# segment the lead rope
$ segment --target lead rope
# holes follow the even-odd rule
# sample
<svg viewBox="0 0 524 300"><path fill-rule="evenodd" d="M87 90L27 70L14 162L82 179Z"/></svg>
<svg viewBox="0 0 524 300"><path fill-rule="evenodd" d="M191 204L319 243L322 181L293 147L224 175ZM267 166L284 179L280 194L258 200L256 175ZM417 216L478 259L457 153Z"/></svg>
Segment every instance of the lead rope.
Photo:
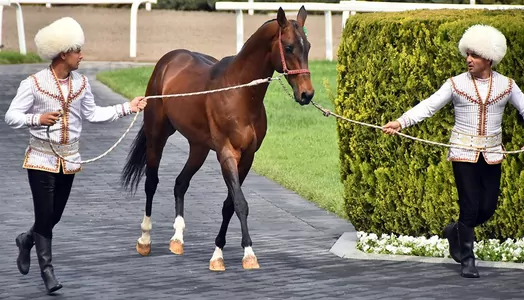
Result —
<svg viewBox="0 0 524 300"><path fill-rule="evenodd" d="M458 148L466 150L472 150L480 152L492 153L507 154L515 154L524 152L524 149L508 151L504 151L481 149L472 147L457 145L446 144L423 139L411 136L397 131L396 134L413 140L433 145L445 147L450 148ZM330 110L326 109L311 99L311 103L318 109L322 112L325 117L333 116L340 119L356 124L382 130L383 127L376 125L358 121L353 120L342 116L332 112ZM293 99L294 99L293 95L292 95L280 80L280 83L285 92Z"/></svg>
<svg viewBox="0 0 524 300"><path fill-rule="evenodd" d="M251 86L253 86L272 81L277 80L280 84L285 92L290 98L294 99L294 98L285 86L280 77L287 75L288 73L286 72L276 77L272 77L254 80L248 83L219 89L204 91L178 94L145 96L144 99L152 99L167 98L189 96L208 94ZM137 119L140 112L137 112L132 121L126 130L116 142L106 151L94 158L85 160L76 161L70 160L59 154L50 138L50 126L47 127L46 133L48 140L47 140L54 154L64 161L79 164L84 164L96 161L104 157L116 148L130 131ZM467 150L473 150L479 152L505 154L515 154L524 152L524 149L509 151L504 151L481 149L466 146L446 144L423 139L411 136L397 131L396 134L413 140L438 146L449 148L455 148ZM384 129L380 126L353 120L334 113L311 100L311 103L327 117L332 116L356 124L381 130Z"/></svg>
<svg viewBox="0 0 524 300"><path fill-rule="evenodd" d="M281 81L281 77L288 73L278 75L277 77L270 77L261 79L257 79L245 84L211 90L198 92L184 93L180 94L158 95L154 95L143 97L146 99L154 99L165 98L178 97L200 95L219 92L235 89L251 86L253 86L272 81L276 80ZM83 160L78 161L70 160L58 153L53 142L51 141L50 132L50 127L52 126L47 126L46 134L47 136L48 142L54 154L64 161L77 164L84 164L93 162L98 160L102 158L107 155L116 148L128 133L133 126L138 117L140 111L135 114L135 115L132 121L126 130L118 140L106 151L98 156L91 159Z"/></svg>

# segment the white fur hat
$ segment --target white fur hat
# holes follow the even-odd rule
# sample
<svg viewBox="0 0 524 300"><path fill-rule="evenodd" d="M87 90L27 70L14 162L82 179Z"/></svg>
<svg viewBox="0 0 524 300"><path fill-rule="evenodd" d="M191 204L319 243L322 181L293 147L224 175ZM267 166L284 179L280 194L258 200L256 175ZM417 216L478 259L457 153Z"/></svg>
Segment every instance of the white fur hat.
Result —
<svg viewBox="0 0 524 300"><path fill-rule="evenodd" d="M80 49L83 45L85 40L83 31L79 23L70 17L65 17L55 21L49 25L39 30L34 39L38 53L41 58L51 60L53 59L62 52L66 52L70 50L75 50Z"/></svg>
<svg viewBox="0 0 524 300"><path fill-rule="evenodd" d="M493 27L488 25L482 25L478 24L470 27L466 30L461 39L458 47L461 54L465 57L467 56L467 51L469 50L484 58L492 61L492 66L496 66L502 60L506 53L507 48L505 36L500 31Z"/></svg>

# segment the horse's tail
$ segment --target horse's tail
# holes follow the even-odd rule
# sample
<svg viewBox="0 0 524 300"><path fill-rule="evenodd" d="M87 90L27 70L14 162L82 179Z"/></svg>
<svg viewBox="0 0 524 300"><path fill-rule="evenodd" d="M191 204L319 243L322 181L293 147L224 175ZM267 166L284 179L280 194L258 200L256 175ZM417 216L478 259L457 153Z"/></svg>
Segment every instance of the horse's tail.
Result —
<svg viewBox="0 0 524 300"><path fill-rule="evenodd" d="M146 166L146 152L147 148L146 141L146 137L144 129L144 124L143 123L131 147L131 151L129 153L127 157L127 161L122 171L121 178L121 185L127 190L133 193L136 192L139 183L142 176L144 175Z"/></svg>

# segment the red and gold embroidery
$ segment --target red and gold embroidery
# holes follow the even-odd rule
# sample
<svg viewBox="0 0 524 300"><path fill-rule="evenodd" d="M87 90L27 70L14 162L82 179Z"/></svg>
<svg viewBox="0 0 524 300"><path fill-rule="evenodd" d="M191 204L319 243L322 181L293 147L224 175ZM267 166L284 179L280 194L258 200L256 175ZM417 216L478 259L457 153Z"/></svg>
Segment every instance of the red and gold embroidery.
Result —
<svg viewBox="0 0 524 300"><path fill-rule="evenodd" d="M73 93L73 72L68 79L68 96L66 100L63 93L58 79L54 71L50 65L49 69L54 79L56 87L58 90L59 94L54 94L48 91L43 89L40 85L35 75L31 75L35 83L36 89L41 93L51 98L55 99L61 103L62 112L60 136L60 143L67 144L69 140L69 132L68 128L69 124L69 120L68 113L70 108L70 104L76 99L80 96L85 89L87 85L86 77L82 74L82 81L81 85L77 91Z"/></svg>
<svg viewBox="0 0 524 300"><path fill-rule="evenodd" d="M87 83L86 77L83 74L82 77L82 83L80 87L76 93L72 94L70 94L68 98L69 103L70 103L80 96L83 91L85 90Z"/></svg>
<svg viewBox="0 0 524 300"><path fill-rule="evenodd" d="M31 75L31 78L33 78L35 85L38 91L43 94L56 100L61 102L61 96L59 95L53 94L48 91L45 90L40 87L38 80L35 75Z"/></svg>
<svg viewBox="0 0 524 300"><path fill-rule="evenodd" d="M487 119L487 104L490 98L492 91L492 85L493 79L492 72L489 77L489 83L488 92L485 101L482 101L475 78L472 76L470 76L474 86L475 90L475 92L479 101L479 127L477 131L479 135L486 135Z"/></svg>
<svg viewBox="0 0 524 300"><path fill-rule="evenodd" d="M488 105L491 105L496 103L512 92L513 82L513 80L512 79L508 79L508 87L502 93L495 97L490 101L489 101Z"/></svg>
<svg viewBox="0 0 524 300"><path fill-rule="evenodd" d="M66 167L66 163L61 159L55 156L56 160L56 165L52 168L48 166L43 165L38 165L30 164L29 161L31 154L36 155L33 153L41 153L39 151L29 148L25 156L23 164L23 168L27 169L31 169L45 171L55 173L59 173L60 169L60 165L61 166L64 174L73 174L78 172L82 170L82 169L81 165L74 169L67 169ZM41 154L45 156L49 156L46 154Z"/></svg>
<svg viewBox="0 0 524 300"><path fill-rule="evenodd" d="M453 90L460 96L462 96L471 102L479 104L478 100L475 99L465 92L460 90L457 88L455 83L453 80L453 78L450 78L450 79L452 86Z"/></svg>
<svg viewBox="0 0 524 300"><path fill-rule="evenodd" d="M59 173L60 159L57 158L57 162L54 168L52 168L42 165L34 165L29 163L29 158L32 151L32 150L33 149L29 148L26 154L23 164L23 168L29 169L33 169L37 170L46 171L54 173Z"/></svg>
<svg viewBox="0 0 524 300"><path fill-rule="evenodd" d="M72 169L70 170L66 168L66 164L67 165L71 163L64 162L61 158L60 160L62 165L63 173L66 174L73 174L78 172L81 171L81 166L77 167L76 169Z"/></svg>
<svg viewBox="0 0 524 300"><path fill-rule="evenodd" d="M66 144L68 140L68 120L69 102L66 98L63 93L57 76L53 68L50 65L50 69L54 79L56 87L60 93L62 106L62 113L61 120L62 124L61 129L61 136L60 141L62 144ZM72 74L69 75L68 82L68 99L72 92Z"/></svg>

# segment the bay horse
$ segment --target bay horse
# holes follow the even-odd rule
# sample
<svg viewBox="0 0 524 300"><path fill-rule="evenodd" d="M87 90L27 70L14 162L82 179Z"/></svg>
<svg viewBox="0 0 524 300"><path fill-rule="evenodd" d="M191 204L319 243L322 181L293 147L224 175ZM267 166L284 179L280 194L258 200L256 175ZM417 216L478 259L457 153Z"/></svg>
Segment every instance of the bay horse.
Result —
<svg viewBox="0 0 524 300"><path fill-rule="evenodd" d="M178 131L187 139L190 147L187 161L175 181L174 189L175 207L174 234L170 241L170 251L176 254L183 254L184 208L184 197L193 176L202 166L210 150L215 151L228 192L222 208L222 223L215 241L215 250L209 264L211 271L225 271L222 251L226 243L226 233L231 217L235 212L240 222L244 255L242 262L244 269L259 269L259 263L252 249L252 243L248 230L247 220L249 209L241 187L251 167L256 152L261 145L266 134L267 123L264 99L269 82L258 85L199 95L184 96L175 98L163 97L149 102L144 111L143 124L134 140L121 175L122 187L135 192L142 175L146 174L145 187L146 198L145 213L141 224L142 236L137 240L136 250L142 256L148 255L151 250L150 232L152 228L151 219L152 202L159 181L158 172L163 150L169 137ZM288 20L282 8L278 9L277 18L266 22L247 40L237 55L226 57L219 61L208 55L181 49L168 52L157 62L147 85L146 95L166 95L211 90L243 84L256 79L269 78L276 72L284 73L288 84L292 87L295 101L302 105L309 104L314 95L308 64L310 44L304 31L304 25L307 15L303 5L298 12L296 20Z"/></svg>

